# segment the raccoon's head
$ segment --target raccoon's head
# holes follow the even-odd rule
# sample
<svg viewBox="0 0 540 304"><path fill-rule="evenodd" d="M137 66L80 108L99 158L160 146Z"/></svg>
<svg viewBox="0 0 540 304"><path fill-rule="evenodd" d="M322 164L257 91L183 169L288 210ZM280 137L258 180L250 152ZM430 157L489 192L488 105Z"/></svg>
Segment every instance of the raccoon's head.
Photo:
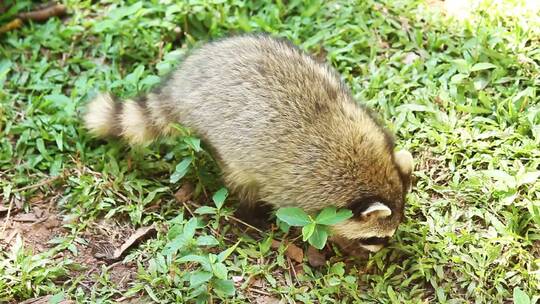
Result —
<svg viewBox="0 0 540 304"><path fill-rule="evenodd" d="M402 150L394 153L386 161L384 155L378 155L380 161L374 158L369 163L379 171L371 171L371 176L366 177L362 189L345 207L353 211L353 218L332 227L335 236L334 240L343 247L360 247L373 252L379 251L389 240L394 234L403 218L405 197L410 188L413 168L413 157L408 151Z"/></svg>

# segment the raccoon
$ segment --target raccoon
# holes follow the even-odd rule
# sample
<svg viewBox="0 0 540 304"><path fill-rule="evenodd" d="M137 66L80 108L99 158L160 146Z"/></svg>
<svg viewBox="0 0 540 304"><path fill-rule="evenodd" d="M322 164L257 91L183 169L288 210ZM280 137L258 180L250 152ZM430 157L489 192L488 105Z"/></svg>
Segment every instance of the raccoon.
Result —
<svg viewBox="0 0 540 304"><path fill-rule="evenodd" d="M109 94L99 95L89 103L85 117L85 124L92 134L102 137L111 136L122 137L132 144L145 144L160 136L175 135L170 123L178 123L191 129L208 145L222 172L224 184L248 206L257 206L261 201L275 207L299 206L307 212L314 212L331 205L352 210L354 217L332 227L334 238L346 246L357 245L370 251L379 251L395 232L403 218L405 198L409 188L413 164L412 154L404 150L396 152L393 137L378 121L369 109L355 102L349 90L332 67L318 61L286 40L264 35L241 35L210 42L192 51L158 88L144 96L121 102Z"/></svg>

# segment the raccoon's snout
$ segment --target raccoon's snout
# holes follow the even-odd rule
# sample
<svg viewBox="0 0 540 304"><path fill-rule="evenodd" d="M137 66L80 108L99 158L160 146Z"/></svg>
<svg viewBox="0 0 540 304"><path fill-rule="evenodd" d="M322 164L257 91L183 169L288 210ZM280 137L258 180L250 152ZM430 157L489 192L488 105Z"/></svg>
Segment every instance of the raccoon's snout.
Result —
<svg viewBox="0 0 540 304"><path fill-rule="evenodd" d="M359 243L360 247L372 252L376 252L378 251L388 244L390 237L369 237L371 238L361 239L360 238Z"/></svg>

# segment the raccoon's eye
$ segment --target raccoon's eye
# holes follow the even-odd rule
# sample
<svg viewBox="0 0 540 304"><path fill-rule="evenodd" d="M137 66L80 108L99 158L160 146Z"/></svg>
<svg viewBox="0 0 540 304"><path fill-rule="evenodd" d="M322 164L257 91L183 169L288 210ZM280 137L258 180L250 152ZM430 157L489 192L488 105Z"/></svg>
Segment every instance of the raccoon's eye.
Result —
<svg viewBox="0 0 540 304"><path fill-rule="evenodd" d="M389 207L382 203L378 202L374 202L367 208L363 211L362 210L361 216L366 218L369 217L375 217L380 218L389 217L392 213L391 209Z"/></svg>

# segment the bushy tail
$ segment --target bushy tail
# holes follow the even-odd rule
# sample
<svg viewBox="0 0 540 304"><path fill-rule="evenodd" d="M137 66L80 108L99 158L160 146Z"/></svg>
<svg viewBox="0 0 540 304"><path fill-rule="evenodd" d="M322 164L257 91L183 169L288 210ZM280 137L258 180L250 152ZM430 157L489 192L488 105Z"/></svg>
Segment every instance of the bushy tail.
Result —
<svg viewBox="0 0 540 304"><path fill-rule="evenodd" d="M170 121L167 120L168 115L160 116L159 105L159 100L153 94L133 100L130 99L122 101L118 100L110 94L107 93L99 95L88 104L86 113L84 117L85 125L89 129L90 133L98 137L121 137L127 140L131 144L146 144L152 141L161 135L165 135L171 133Z"/></svg>

